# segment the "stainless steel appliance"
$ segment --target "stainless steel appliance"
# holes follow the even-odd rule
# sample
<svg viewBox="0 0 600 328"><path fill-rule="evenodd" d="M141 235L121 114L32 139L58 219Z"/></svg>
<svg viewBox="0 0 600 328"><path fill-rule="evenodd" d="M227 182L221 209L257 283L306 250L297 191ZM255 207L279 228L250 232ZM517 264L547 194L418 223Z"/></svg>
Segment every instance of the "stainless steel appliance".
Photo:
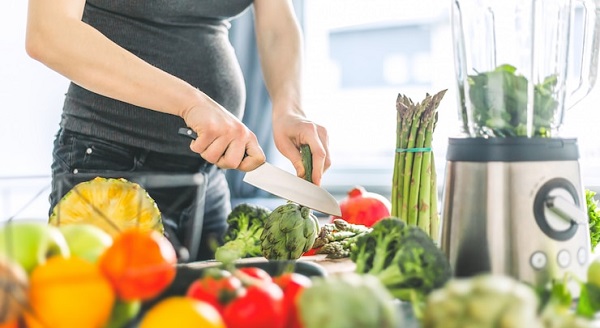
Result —
<svg viewBox="0 0 600 328"><path fill-rule="evenodd" d="M442 227L441 247L448 254L456 276L469 276L483 272L506 274L533 284L542 284L567 272L584 277L590 255L590 243L584 191L579 162L577 139L559 137L559 131L565 111L588 94L596 79L600 1L540 0L452 0L452 23L461 135L449 139L442 203ZM582 83L571 89L568 63L573 49L572 20L576 8L582 8L585 24L581 23L584 35L580 61L574 60L578 65Z"/></svg>

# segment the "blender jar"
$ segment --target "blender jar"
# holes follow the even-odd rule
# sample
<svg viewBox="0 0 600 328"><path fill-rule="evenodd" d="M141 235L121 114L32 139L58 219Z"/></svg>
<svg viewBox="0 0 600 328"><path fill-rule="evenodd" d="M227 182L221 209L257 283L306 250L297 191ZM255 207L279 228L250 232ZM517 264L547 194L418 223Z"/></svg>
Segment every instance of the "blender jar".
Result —
<svg viewBox="0 0 600 328"><path fill-rule="evenodd" d="M454 42L455 73L458 85L459 107L459 119L463 133L470 137L554 137L563 121L564 112L589 93L596 79L598 42L597 0L571 1L567 0L452 0L452 27ZM581 3L584 14L583 30L584 34L579 84L571 90L567 88L567 83L570 54L572 23L575 11L575 3Z"/></svg>

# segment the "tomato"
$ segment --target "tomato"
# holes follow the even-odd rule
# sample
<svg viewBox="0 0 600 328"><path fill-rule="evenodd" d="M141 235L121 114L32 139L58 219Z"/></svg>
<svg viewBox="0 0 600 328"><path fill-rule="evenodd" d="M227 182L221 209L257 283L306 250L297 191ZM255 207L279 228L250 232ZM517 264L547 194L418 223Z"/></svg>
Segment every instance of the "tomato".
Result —
<svg viewBox="0 0 600 328"><path fill-rule="evenodd" d="M262 269L257 267L242 267L237 270L253 278L255 278L265 282L272 282L272 278L269 273Z"/></svg>
<svg viewBox="0 0 600 328"><path fill-rule="evenodd" d="M298 315L297 300L301 292L306 288L312 285L312 281L308 277L298 273L286 273L274 278L274 282L281 288L284 294L284 306L285 328L301 328L302 326L300 319Z"/></svg>
<svg viewBox="0 0 600 328"><path fill-rule="evenodd" d="M225 308L223 315L227 328L284 328L284 296L283 292L279 286L272 282L260 282L246 286L246 292L242 295L231 301Z"/></svg>
<svg viewBox="0 0 600 328"><path fill-rule="evenodd" d="M204 276L196 280L188 287L186 295L194 299L204 301L212 305L222 314L226 304L237 297L243 292L242 283L237 277L233 276L230 272L224 270L217 269L213 270L208 270Z"/></svg>

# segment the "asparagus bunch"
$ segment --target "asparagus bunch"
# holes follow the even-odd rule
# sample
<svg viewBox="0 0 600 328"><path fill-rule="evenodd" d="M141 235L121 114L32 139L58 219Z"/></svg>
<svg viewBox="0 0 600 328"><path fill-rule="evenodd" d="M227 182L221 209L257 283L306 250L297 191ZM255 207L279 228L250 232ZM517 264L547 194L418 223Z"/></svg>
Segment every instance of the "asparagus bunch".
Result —
<svg viewBox="0 0 600 328"><path fill-rule="evenodd" d="M416 104L407 96L399 94L396 102L397 116L397 129L396 152L394 165L392 191L392 204L391 215L400 218L410 225L418 226L431 236L436 242L439 235L439 216L437 206L437 180L434 162L434 155L431 149L433 137L438 115L437 109L447 90L443 90L432 96L428 94L422 102Z"/></svg>

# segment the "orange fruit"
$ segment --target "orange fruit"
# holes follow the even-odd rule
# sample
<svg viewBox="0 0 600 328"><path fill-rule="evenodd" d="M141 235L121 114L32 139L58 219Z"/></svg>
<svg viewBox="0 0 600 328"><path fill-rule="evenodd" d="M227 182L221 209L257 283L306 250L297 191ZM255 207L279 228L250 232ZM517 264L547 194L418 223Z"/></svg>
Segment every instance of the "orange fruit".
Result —
<svg viewBox="0 0 600 328"><path fill-rule="evenodd" d="M225 328L224 322L219 312L209 303L182 296L172 296L162 300L148 310L141 320L139 328L152 328L179 327L183 328L188 327L219 328Z"/></svg>
<svg viewBox="0 0 600 328"><path fill-rule="evenodd" d="M114 238L112 245L102 254L98 262L102 271L110 280L117 293L118 298L125 301L140 300L148 300L157 296L172 283L176 274L177 255L173 246L166 237L155 231L132 228L124 231Z"/></svg>
<svg viewBox="0 0 600 328"><path fill-rule="evenodd" d="M19 319L17 318L18 319L13 319L9 321L0 323L0 328L19 328Z"/></svg>
<svg viewBox="0 0 600 328"><path fill-rule="evenodd" d="M115 301L115 293L109 281L102 273L97 265L77 257L65 258L61 256L54 256L35 268L30 275L29 302L30 306L24 315L28 328L49 327L72 328L100 328L104 326L110 317Z"/></svg>

